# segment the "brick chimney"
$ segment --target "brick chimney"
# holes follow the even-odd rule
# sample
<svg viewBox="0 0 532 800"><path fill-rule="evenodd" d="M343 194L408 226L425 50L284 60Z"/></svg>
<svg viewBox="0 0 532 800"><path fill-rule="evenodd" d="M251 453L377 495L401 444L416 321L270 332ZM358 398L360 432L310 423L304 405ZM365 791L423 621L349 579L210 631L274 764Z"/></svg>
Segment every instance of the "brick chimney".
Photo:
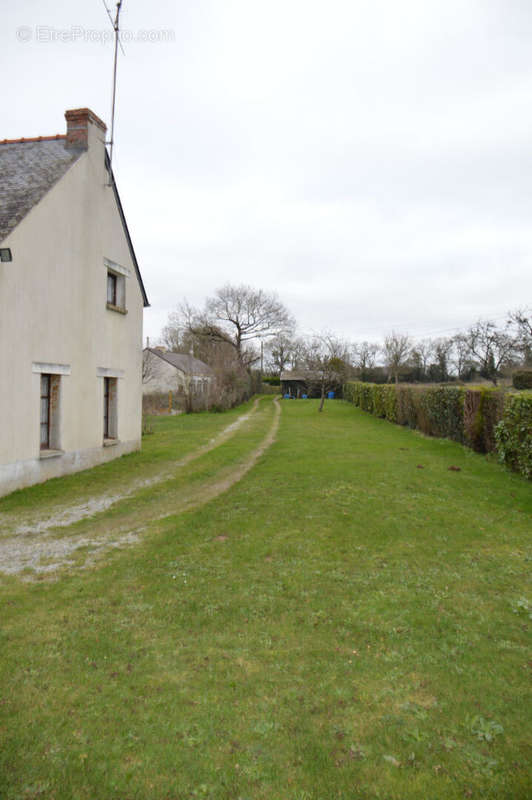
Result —
<svg viewBox="0 0 532 800"><path fill-rule="evenodd" d="M88 108L66 110L65 115L67 126L67 130L65 144L65 148L73 148L88 149L89 143L89 124L97 126L103 132L104 136L107 129L105 123L100 119Z"/></svg>

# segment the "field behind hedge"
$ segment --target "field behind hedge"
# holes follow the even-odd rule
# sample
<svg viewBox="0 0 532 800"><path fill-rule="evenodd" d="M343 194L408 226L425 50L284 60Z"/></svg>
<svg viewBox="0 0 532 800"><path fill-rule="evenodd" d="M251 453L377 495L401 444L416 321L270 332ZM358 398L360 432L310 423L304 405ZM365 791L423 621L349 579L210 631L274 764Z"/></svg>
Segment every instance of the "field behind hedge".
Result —
<svg viewBox="0 0 532 800"><path fill-rule="evenodd" d="M332 800L523 799L531 797L530 633L531 484L492 460L445 439L432 439L366 414L348 403L328 400L321 415L315 401L283 401L278 439L236 486L198 509L157 519L163 499L182 491L188 472L153 495L153 523L146 523L140 543L110 552L99 563L59 570L41 581L3 577L0 584L2 622L0 672L0 795L7 800L105 798L109 800ZM112 462L125 482L153 460L206 440L201 417L153 419L154 434L146 439L146 452ZM231 439L195 461L189 482L215 479L218 472L244 459L272 421L269 399ZM58 497L65 478L2 500L0 510ZM103 531L117 520L112 508L94 518ZM148 519L150 496L145 489L138 512Z"/></svg>

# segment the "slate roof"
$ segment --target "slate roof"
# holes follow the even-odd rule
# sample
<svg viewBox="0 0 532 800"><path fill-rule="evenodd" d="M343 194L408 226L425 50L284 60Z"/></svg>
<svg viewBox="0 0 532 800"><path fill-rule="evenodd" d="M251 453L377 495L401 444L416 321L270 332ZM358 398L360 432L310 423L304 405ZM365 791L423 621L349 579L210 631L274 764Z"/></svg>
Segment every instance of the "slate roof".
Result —
<svg viewBox="0 0 532 800"><path fill-rule="evenodd" d="M58 135L51 137L40 137L32 139L8 140L0 141L0 243L17 226L28 213L59 180L86 150L82 148L65 148L66 135ZM144 307L148 307L149 303L138 264L109 160L107 151L105 157L107 169L111 175L111 183L126 238L142 294Z"/></svg>
<svg viewBox="0 0 532 800"><path fill-rule="evenodd" d="M190 355L159 350L155 348L146 348L147 351L159 357L186 374L191 374L198 377L211 377L215 374L212 368L202 361ZM192 365L192 373L190 371Z"/></svg>
<svg viewBox="0 0 532 800"><path fill-rule="evenodd" d="M4 239L67 171L84 151L80 149L65 149L65 136L60 136L41 140L9 141L0 144L0 242Z"/></svg>

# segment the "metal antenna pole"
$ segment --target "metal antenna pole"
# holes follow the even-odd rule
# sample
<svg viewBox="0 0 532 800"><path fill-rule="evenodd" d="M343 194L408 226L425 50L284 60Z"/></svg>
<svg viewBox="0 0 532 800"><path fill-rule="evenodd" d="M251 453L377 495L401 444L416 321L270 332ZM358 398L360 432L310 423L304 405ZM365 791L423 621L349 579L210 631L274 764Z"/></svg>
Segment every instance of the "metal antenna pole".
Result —
<svg viewBox="0 0 532 800"><path fill-rule="evenodd" d="M116 8L116 15L113 27L114 27L115 37L114 59L113 80L112 102L111 125L110 151L109 166L109 185L111 185L112 177L112 172L111 172L114 141L115 100L116 96L117 66L117 62L119 39L119 18L122 2L122 0L118 0Z"/></svg>

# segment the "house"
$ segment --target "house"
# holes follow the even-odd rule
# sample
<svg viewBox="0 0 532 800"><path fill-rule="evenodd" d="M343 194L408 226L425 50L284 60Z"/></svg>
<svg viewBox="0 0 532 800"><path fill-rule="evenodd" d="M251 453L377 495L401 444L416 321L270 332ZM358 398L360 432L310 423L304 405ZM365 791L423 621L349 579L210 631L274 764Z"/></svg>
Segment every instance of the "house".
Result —
<svg viewBox="0 0 532 800"><path fill-rule="evenodd" d="M95 465L139 448L141 440L142 385L141 380L143 308L148 302L105 146L106 126L91 110L85 108L66 111L66 135L0 141L0 442L0 494Z"/></svg>
<svg viewBox="0 0 532 800"><path fill-rule="evenodd" d="M193 394L196 399L208 398L210 389L214 379L214 372L210 366L191 355L170 352L160 347L152 348L146 347L143 352L143 392L144 396L164 392L175 392L179 394Z"/></svg>

